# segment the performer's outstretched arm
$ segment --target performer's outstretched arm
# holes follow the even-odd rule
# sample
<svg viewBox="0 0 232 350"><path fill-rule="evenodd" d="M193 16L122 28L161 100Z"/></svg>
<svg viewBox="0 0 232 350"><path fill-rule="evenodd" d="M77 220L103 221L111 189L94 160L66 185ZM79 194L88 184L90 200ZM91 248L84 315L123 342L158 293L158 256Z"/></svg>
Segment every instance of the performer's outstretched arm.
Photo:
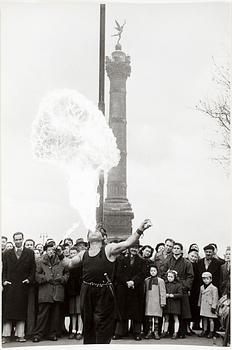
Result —
<svg viewBox="0 0 232 350"><path fill-rule="evenodd" d="M145 230L149 228L152 225L149 219L145 219L136 231L136 232L131 235L124 241L117 243L110 243L106 245L106 250L108 250L107 255L110 256L110 255L115 256L119 255L121 252L130 247L139 240L139 239Z"/></svg>

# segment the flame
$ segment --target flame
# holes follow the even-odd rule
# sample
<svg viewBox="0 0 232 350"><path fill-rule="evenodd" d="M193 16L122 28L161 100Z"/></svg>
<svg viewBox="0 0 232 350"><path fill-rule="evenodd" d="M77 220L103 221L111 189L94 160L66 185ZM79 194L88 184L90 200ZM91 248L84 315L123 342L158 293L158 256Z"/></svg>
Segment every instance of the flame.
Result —
<svg viewBox="0 0 232 350"><path fill-rule="evenodd" d="M97 192L99 173L102 169L106 174L112 167L117 166L120 159L120 153L117 147L116 140L103 115L92 102L85 97L74 90L57 90L50 93L42 100L36 117L32 124L32 132L31 136L33 153L36 159L51 162L59 165L66 175L67 179L69 193L70 203L79 213L87 229L93 230L96 225L96 210L99 200Z"/></svg>

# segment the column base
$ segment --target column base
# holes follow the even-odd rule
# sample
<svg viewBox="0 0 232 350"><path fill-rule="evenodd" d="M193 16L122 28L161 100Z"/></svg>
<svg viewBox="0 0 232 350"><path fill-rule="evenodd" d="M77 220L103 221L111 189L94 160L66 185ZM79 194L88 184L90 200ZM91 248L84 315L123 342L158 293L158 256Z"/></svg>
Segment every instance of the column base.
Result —
<svg viewBox="0 0 232 350"><path fill-rule="evenodd" d="M131 204L126 200L119 201L113 200L114 201L107 200L104 204L104 226L107 232L108 238L109 241L127 239L132 232L132 221L134 217L134 213L132 211Z"/></svg>

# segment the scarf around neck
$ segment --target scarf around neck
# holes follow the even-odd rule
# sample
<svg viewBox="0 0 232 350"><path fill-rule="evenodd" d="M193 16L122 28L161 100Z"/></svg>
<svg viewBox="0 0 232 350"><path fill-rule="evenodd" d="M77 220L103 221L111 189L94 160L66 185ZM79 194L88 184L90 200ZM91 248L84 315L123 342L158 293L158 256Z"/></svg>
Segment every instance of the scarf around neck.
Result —
<svg viewBox="0 0 232 350"><path fill-rule="evenodd" d="M158 277L156 276L153 277L152 275L149 279L148 288L148 290L152 290L152 285L158 285Z"/></svg>

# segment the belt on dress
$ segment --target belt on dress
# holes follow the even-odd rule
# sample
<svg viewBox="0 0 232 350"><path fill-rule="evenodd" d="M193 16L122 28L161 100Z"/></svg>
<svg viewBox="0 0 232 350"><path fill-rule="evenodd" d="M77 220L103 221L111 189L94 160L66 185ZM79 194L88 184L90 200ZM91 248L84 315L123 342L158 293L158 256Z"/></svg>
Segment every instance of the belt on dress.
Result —
<svg viewBox="0 0 232 350"><path fill-rule="evenodd" d="M89 282L83 281L84 284L95 287L103 287L111 285L110 284L109 282L105 283L101 283Z"/></svg>

